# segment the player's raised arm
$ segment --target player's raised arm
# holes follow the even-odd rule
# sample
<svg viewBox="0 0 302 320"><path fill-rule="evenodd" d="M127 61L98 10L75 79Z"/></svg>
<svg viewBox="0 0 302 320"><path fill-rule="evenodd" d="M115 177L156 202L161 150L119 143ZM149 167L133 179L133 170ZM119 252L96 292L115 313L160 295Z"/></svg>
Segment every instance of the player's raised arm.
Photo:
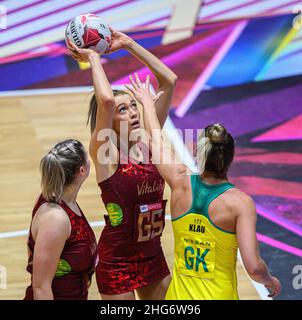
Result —
<svg viewBox="0 0 302 320"><path fill-rule="evenodd" d="M156 78L158 83L157 93L163 90L163 93L159 99L155 101L155 107L160 126L163 127L167 117L171 103L173 94L177 79L177 75L169 68L159 59L150 52L133 40L132 38L121 32L116 31L111 28L111 34L112 36L110 50L109 52L112 52L122 48L127 50L149 68Z"/></svg>
<svg viewBox="0 0 302 320"><path fill-rule="evenodd" d="M93 125L89 151L93 159L96 159L98 149L104 141L98 141L97 136L98 132L103 129L112 128L112 121L115 109L115 105L113 93L109 82L103 68L101 63L99 54L91 49L85 49L79 48L69 41L68 46L70 52L74 59L84 62L88 62L90 63L97 107L95 122Z"/></svg>
<svg viewBox="0 0 302 320"><path fill-rule="evenodd" d="M146 83L142 84L137 74L135 74L135 82L132 76L129 77L132 85L131 87L127 85L126 86L135 96L138 101L143 105L146 116L144 118L145 126L147 131L151 138L152 144L156 145L160 145L160 152L159 159L158 163L154 163L158 169L161 175L164 179L169 185L173 189L178 184L179 180L185 178L184 172L187 168L182 164L176 164L173 160L175 157L174 153L169 147L164 144L162 133L162 130L155 106L156 102L164 95L164 92L160 91L154 97L150 91L150 78L151 77L147 76ZM167 159L171 159L171 162L166 164L164 157Z"/></svg>

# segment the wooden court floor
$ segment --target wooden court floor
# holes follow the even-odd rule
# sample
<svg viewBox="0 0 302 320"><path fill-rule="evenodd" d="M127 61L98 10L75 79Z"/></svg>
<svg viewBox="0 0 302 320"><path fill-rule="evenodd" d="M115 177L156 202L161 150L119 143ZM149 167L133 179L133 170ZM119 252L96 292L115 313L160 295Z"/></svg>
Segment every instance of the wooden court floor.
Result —
<svg viewBox="0 0 302 320"><path fill-rule="evenodd" d="M86 125L86 117L90 95L86 92L77 94L63 94L0 98L0 230L0 234L28 229L30 222L33 205L40 191L40 183L39 162L42 156L58 141L69 138L79 139L87 149L89 138L89 131ZM0 238L0 266L4 266L7 271L7 289L0 289L0 299L22 299L26 288L29 283L29 276L25 270L27 260L26 235L20 236L14 233L12 237ZM93 167L90 175L79 193L78 202L90 222L102 221L105 210L100 197L100 192L96 183ZM237 269L240 299L260 299L258 294L247 275L242 265L238 262ZM165 254L170 268L172 268L173 260L173 235L170 221L167 221L162 241ZM94 278L90 290L89 299L100 299ZM96 227L94 230L98 239L101 232L102 227ZM169 186L165 188L165 198L169 199Z"/></svg>

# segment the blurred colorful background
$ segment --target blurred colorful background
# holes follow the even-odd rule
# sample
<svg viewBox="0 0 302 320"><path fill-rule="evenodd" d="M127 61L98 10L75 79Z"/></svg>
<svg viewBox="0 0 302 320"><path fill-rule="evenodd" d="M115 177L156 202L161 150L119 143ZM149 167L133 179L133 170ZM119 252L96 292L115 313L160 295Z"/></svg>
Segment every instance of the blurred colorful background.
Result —
<svg viewBox="0 0 302 320"><path fill-rule="evenodd" d="M0 8L7 10L7 29L0 30L0 97L18 94L22 89L30 93L52 90L63 91L91 90L91 77L88 64L75 62L66 52L64 34L67 23L77 14L94 13L106 20L113 28L125 32L167 64L179 76L170 117L175 127L182 129L198 129L217 121L226 126L236 139L237 149L235 160L231 169L230 180L254 198L258 213L258 238L261 244L261 252L270 269L282 281L283 291L278 299L301 299L302 291L293 287L293 267L302 264L302 93L302 1L268 0L121 0L99 1L67 0L31 0L15 1L0 1ZM112 84L124 84L129 74L137 71L142 77L148 71L126 51L119 51L113 54L103 56L103 65Z"/></svg>

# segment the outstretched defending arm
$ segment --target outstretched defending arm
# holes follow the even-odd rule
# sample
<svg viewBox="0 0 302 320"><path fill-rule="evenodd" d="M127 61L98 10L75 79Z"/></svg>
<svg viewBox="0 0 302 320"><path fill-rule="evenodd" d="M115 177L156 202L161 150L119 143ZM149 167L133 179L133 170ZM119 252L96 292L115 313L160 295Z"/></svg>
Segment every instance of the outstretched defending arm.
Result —
<svg viewBox="0 0 302 320"><path fill-rule="evenodd" d="M161 127L155 107L155 103L164 94L161 90L154 97L150 91L150 79L147 75L146 83L143 85L140 80L137 74L135 74L135 82L132 76L129 77L132 87L126 85L127 89L131 91L138 101L143 105L146 115L144 118L145 124L146 129L151 139L152 144L160 146L160 153L158 159L159 161L154 163L159 171L161 175L173 190L177 184L178 185L179 180L184 178L184 164L178 164L173 160L175 157L174 153L169 147L164 144ZM171 163L165 163L164 156L167 159L171 159ZM151 158L155 158L154 153Z"/></svg>

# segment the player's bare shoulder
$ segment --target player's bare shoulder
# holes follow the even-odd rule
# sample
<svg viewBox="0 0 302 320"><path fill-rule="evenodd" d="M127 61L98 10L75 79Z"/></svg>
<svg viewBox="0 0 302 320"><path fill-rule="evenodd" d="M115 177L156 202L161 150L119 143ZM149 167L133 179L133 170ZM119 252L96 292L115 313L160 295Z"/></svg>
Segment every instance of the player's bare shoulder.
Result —
<svg viewBox="0 0 302 320"><path fill-rule="evenodd" d="M232 211L236 216L238 216L242 214L247 214L255 211L255 205L254 201L251 196L242 191L237 188L231 188L224 193L224 199L227 205Z"/></svg>
<svg viewBox="0 0 302 320"><path fill-rule="evenodd" d="M52 221L52 223L63 224L61 223L68 224L69 224L69 219L67 214L63 208L59 205L56 203L47 202L43 204L42 204L37 211L35 216L34 219L35 222L42 221Z"/></svg>
<svg viewBox="0 0 302 320"><path fill-rule="evenodd" d="M49 213L53 214L58 213L63 213L65 212L61 206L59 204L51 202L44 202L39 208L37 212L37 213L42 214Z"/></svg>

